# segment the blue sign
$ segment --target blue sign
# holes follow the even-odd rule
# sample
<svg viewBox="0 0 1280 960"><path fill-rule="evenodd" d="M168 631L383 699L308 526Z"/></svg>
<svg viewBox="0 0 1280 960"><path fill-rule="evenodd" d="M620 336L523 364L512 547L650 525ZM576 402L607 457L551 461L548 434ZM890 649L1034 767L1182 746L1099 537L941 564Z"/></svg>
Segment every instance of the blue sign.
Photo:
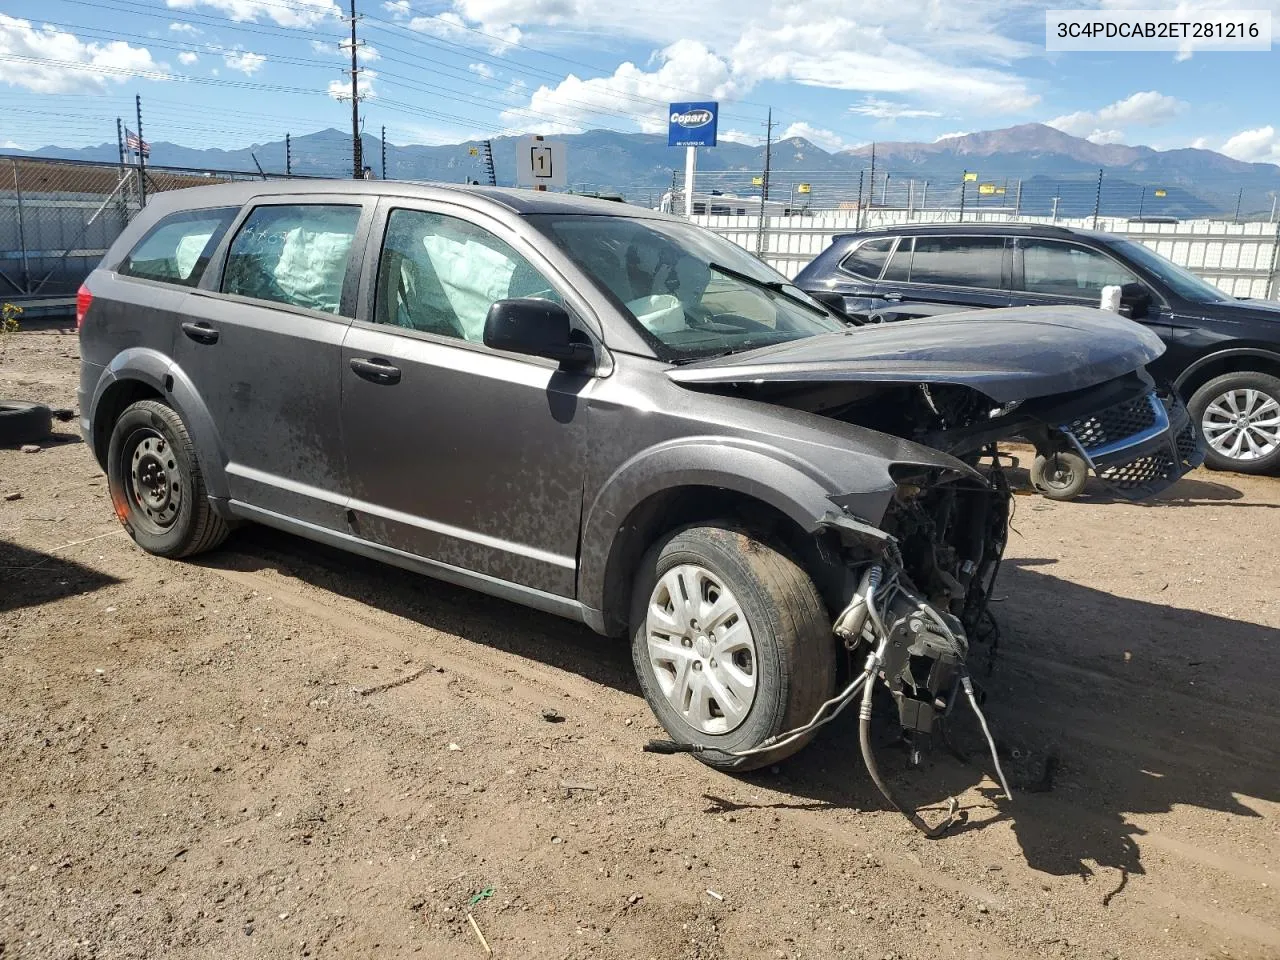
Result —
<svg viewBox="0 0 1280 960"><path fill-rule="evenodd" d="M671 103L669 109L669 146L716 146L717 138L718 104L714 102L700 102L696 103Z"/></svg>

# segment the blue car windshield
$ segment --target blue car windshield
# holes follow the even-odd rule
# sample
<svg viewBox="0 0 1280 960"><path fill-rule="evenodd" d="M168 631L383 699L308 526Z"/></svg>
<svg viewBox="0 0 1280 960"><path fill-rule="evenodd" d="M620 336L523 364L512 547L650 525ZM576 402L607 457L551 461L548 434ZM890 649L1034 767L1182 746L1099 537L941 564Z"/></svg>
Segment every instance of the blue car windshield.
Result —
<svg viewBox="0 0 1280 960"><path fill-rule="evenodd" d="M736 352L845 329L847 324L745 250L700 227L674 220L605 216L540 215L528 218L604 290L663 360L678 362Z"/></svg>

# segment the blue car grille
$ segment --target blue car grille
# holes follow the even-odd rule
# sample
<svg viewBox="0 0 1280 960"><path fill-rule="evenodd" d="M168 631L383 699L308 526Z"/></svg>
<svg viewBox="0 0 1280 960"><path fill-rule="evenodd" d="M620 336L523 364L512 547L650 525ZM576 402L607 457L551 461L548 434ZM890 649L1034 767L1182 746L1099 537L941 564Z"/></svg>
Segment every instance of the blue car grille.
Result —
<svg viewBox="0 0 1280 960"><path fill-rule="evenodd" d="M1121 464L1097 470L1099 478L1113 484L1123 490L1129 490L1145 486L1154 482L1174 479L1181 473L1179 467L1167 453L1159 452Z"/></svg>
<svg viewBox="0 0 1280 960"><path fill-rule="evenodd" d="M1065 427L1076 439L1086 452L1090 453L1155 427L1158 421L1152 393L1121 403L1084 418L1076 419Z"/></svg>

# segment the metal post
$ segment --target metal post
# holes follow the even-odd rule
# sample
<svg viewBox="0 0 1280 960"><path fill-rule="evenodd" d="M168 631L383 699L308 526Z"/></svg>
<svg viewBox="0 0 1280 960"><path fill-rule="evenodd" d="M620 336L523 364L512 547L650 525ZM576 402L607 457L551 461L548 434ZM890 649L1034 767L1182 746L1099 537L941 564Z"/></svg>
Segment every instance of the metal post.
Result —
<svg viewBox="0 0 1280 960"><path fill-rule="evenodd" d="M875 170L875 159L876 143L872 142L871 147L870 170L868 181L868 208L872 207L874 198Z"/></svg>
<svg viewBox="0 0 1280 960"><path fill-rule="evenodd" d="M884 184L882 190L882 198L881 203L882 207L887 206L887 191L891 174L886 171Z"/></svg>
<svg viewBox="0 0 1280 960"><path fill-rule="evenodd" d="M1264 295L1266 299L1275 300L1280 294L1280 288L1276 285L1280 275L1280 227L1277 228L1274 234L1272 259L1270 266L1270 273Z"/></svg>
<svg viewBox="0 0 1280 960"><path fill-rule="evenodd" d="M1234 218L1234 223L1239 223L1240 212L1242 200L1243 189L1241 187L1238 192L1237 201Z"/></svg>
<svg viewBox="0 0 1280 960"><path fill-rule="evenodd" d="M1098 226L1098 219L1099 215L1101 194L1103 175L1103 168L1100 168L1097 183L1095 198L1095 206L1093 214L1093 218L1092 229L1096 230Z"/></svg>
<svg viewBox="0 0 1280 960"><path fill-rule="evenodd" d="M285 144L286 175L291 177L292 173L291 140L291 135L286 132Z"/></svg>
<svg viewBox="0 0 1280 960"><path fill-rule="evenodd" d="M117 121L117 132L119 159L120 175L123 179L123 169L125 165L125 159L124 140L122 124L122 120L118 116Z"/></svg>
<svg viewBox="0 0 1280 960"><path fill-rule="evenodd" d="M1138 218L1141 220L1143 216L1145 197L1145 185L1141 188Z"/></svg>
<svg viewBox="0 0 1280 960"><path fill-rule="evenodd" d="M859 170L859 179L857 199L857 209L855 221L856 225L856 229L861 229L863 220L863 200L862 196L863 180L865 171Z"/></svg>
<svg viewBox="0 0 1280 960"><path fill-rule="evenodd" d="M139 183L140 207L145 207L146 201L145 160L144 156L146 145L144 138L141 114L140 95L135 95L135 100L138 146L138 167Z"/></svg>
<svg viewBox="0 0 1280 960"><path fill-rule="evenodd" d="M1052 222L1056 223L1058 216L1058 207L1060 199L1060 194L1056 194L1053 199L1052 216Z"/></svg>
<svg viewBox="0 0 1280 960"><path fill-rule="evenodd" d="M963 222L967 187L967 176L968 170L962 171L962 182L959 213L959 222Z"/></svg>
<svg viewBox="0 0 1280 960"><path fill-rule="evenodd" d="M1277 195L1273 195L1273 203L1268 223L1274 223L1276 218L1277 202Z"/></svg>
<svg viewBox="0 0 1280 960"><path fill-rule="evenodd" d="M691 217L693 213L693 194L695 181L696 163L696 146L686 146L685 178L684 182L685 202L685 218Z"/></svg>
<svg viewBox="0 0 1280 960"><path fill-rule="evenodd" d="M352 131L353 140L352 147L353 179L363 179L363 155L359 119L358 67L357 22L355 0L350 0L351 46L351 69Z"/></svg>
<svg viewBox="0 0 1280 960"><path fill-rule="evenodd" d="M1015 219L1020 216L1020 209L1022 189L1022 181L1020 178L1017 183L1014 216Z"/></svg>
<svg viewBox="0 0 1280 960"><path fill-rule="evenodd" d="M927 206L927 193L929 181L925 179L923 186L920 204L920 209L923 211Z"/></svg>
<svg viewBox="0 0 1280 960"><path fill-rule="evenodd" d="M386 130L385 125L381 127L381 179L386 180Z"/></svg>
<svg viewBox="0 0 1280 960"><path fill-rule="evenodd" d="M24 209L18 171L18 162L16 158L11 160L13 181L16 201L18 237L19 248L21 253L22 275L22 281L21 288L24 293L30 293L29 274L29 268L25 238L25 230Z"/></svg>
<svg viewBox="0 0 1280 960"><path fill-rule="evenodd" d="M914 198L914 179L910 179L908 184L907 207L907 222L912 221Z"/></svg>

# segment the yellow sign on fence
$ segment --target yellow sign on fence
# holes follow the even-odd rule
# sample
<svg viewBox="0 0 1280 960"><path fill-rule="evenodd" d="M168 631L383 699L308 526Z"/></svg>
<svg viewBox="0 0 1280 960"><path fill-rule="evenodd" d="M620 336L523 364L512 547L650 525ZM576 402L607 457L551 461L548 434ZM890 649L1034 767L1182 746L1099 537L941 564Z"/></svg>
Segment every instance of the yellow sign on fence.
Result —
<svg viewBox="0 0 1280 960"><path fill-rule="evenodd" d="M995 194L997 189L995 185L990 183L984 183L979 185L979 195L991 195Z"/></svg>
<svg viewBox="0 0 1280 960"><path fill-rule="evenodd" d="M1154 196L1158 198L1163 198L1167 196L1167 191L1163 189L1158 189L1154 191Z"/></svg>
<svg viewBox="0 0 1280 960"><path fill-rule="evenodd" d="M963 176L964 181L968 182L972 182L977 181L979 175L975 172L965 172Z"/></svg>
<svg viewBox="0 0 1280 960"><path fill-rule="evenodd" d="M797 186L797 192L801 194L807 194L811 193L811 185L808 183L802 183Z"/></svg>
<svg viewBox="0 0 1280 960"><path fill-rule="evenodd" d="M752 184L754 185L763 186L763 176L757 176L752 178Z"/></svg>

